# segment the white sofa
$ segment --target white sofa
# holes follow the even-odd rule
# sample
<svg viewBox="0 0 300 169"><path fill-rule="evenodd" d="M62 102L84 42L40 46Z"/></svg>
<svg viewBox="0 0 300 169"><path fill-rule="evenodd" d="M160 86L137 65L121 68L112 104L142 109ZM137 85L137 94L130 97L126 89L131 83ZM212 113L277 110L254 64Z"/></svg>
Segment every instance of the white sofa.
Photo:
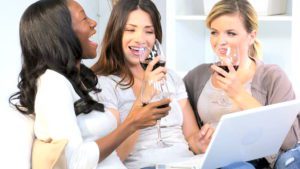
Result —
<svg viewBox="0 0 300 169"><path fill-rule="evenodd" d="M0 132L1 136L0 141L0 168L26 169L31 169L31 149L34 136L33 129L33 120L30 118L23 115L17 111L9 108L6 110L0 112Z"/></svg>

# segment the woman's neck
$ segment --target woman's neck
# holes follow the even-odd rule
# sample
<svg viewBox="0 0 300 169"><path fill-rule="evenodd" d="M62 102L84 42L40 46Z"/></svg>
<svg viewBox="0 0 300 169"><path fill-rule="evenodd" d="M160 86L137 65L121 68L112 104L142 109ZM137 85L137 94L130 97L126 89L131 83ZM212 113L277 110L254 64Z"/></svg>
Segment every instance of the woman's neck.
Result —
<svg viewBox="0 0 300 169"><path fill-rule="evenodd" d="M129 69L132 74L134 79L134 83L132 87L133 92L136 98L138 98L138 96L139 96L142 83L142 82L144 78L144 72L143 68L139 65L133 65L131 66L127 65Z"/></svg>
<svg viewBox="0 0 300 169"><path fill-rule="evenodd" d="M139 65L134 65L136 66L129 66L129 70L130 70L135 80L137 80L142 81L144 77L144 72L143 68Z"/></svg>

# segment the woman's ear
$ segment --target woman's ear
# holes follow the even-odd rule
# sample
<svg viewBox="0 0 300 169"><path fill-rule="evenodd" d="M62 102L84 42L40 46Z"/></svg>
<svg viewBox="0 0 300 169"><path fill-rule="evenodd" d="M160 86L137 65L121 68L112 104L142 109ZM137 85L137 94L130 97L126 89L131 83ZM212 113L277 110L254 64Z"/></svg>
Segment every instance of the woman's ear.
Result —
<svg viewBox="0 0 300 169"><path fill-rule="evenodd" d="M254 30L249 34L249 45L255 44L254 43L257 35L257 31L255 30Z"/></svg>
<svg viewBox="0 0 300 169"><path fill-rule="evenodd" d="M118 1L119 0L110 0L112 1L112 5L116 5Z"/></svg>

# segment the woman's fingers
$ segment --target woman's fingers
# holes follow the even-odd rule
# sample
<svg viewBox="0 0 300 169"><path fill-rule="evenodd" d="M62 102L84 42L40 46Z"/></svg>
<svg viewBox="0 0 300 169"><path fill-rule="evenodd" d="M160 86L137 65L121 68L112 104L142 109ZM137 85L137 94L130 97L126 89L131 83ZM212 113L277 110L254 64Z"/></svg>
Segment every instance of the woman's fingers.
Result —
<svg viewBox="0 0 300 169"><path fill-rule="evenodd" d="M159 59L159 57L154 57L154 58L148 65L146 69L146 72L151 72L153 69L155 64L158 63Z"/></svg>
<svg viewBox="0 0 300 169"><path fill-rule="evenodd" d="M207 131L207 132L204 138L206 140L211 140L213 134L215 130L213 129L215 128L209 128Z"/></svg>
<svg viewBox="0 0 300 169"><path fill-rule="evenodd" d="M226 77L228 73L224 70L218 66L213 64L212 66L211 64L211 68L212 70L220 75L221 75L222 78Z"/></svg>
<svg viewBox="0 0 300 169"><path fill-rule="evenodd" d="M203 126L202 127L199 133L200 133L200 140L205 141L210 141L211 138L214 132L214 128L212 127L210 126L212 125L206 124Z"/></svg>
<svg viewBox="0 0 300 169"><path fill-rule="evenodd" d="M148 105L152 107L150 108L157 109L156 111L159 113L164 113L162 112L169 111L171 109L169 105L171 101L169 98L165 98L167 99L162 99L162 100L150 103L150 104Z"/></svg>
<svg viewBox="0 0 300 169"><path fill-rule="evenodd" d="M207 135L210 131L212 128L209 124L205 124L205 125L201 127L200 132L203 137Z"/></svg>
<svg viewBox="0 0 300 169"><path fill-rule="evenodd" d="M234 67L231 63L226 63L226 64L228 68L229 72L236 72L235 68Z"/></svg>
<svg viewBox="0 0 300 169"><path fill-rule="evenodd" d="M144 80L154 82L160 81L165 78L167 70L165 67L160 66L153 70L153 69L159 60L159 57L155 57L149 64L146 69Z"/></svg>
<svg viewBox="0 0 300 169"><path fill-rule="evenodd" d="M149 120L150 121L157 120L161 119L161 118L166 116L171 109L169 105L169 104L171 100L169 99L162 99L162 100L154 102L152 102L143 107L143 112L147 114L145 115L148 116Z"/></svg>

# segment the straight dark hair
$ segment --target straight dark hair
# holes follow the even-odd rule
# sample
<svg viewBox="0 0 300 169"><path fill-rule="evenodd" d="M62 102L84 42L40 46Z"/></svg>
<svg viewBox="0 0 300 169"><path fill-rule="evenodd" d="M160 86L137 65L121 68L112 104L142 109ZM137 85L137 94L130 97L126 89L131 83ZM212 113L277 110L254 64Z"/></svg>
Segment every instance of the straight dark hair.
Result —
<svg viewBox="0 0 300 169"><path fill-rule="evenodd" d="M79 39L77 37L72 28L72 22L70 12L67 6L67 0L41 0L32 4L26 9L21 18L19 31L22 56L22 67L19 76L19 81L18 85L19 91L11 96L9 99L10 104L14 105L22 114L34 114L34 106L37 89L37 79L48 69L53 70L63 75L70 81L76 92L80 97L81 99L90 101L92 100L89 96L87 91L82 84L81 81L79 69L80 60L82 59L82 50ZM19 100L19 103L14 103L13 100ZM95 76L96 75L88 73L90 74L87 76ZM80 114L82 112L77 112L75 107L76 114ZM95 79L94 77L88 79Z"/></svg>
<svg viewBox="0 0 300 169"><path fill-rule="evenodd" d="M123 34L128 17L131 12L135 10L140 9L144 11L150 15L154 28L155 35L157 39L161 42L162 38L161 17L159 12L154 3L150 0L120 0L114 7L111 13L106 29L102 43L102 48L98 62L92 67L93 71L100 75L105 75L105 76L113 74L118 76L122 78L118 85L122 85L126 88L130 88L134 83L134 79L132 74L127 66L125 66L125 55L122 48L122 44ZM124 82L128 79L129 81Z"/></svg>

